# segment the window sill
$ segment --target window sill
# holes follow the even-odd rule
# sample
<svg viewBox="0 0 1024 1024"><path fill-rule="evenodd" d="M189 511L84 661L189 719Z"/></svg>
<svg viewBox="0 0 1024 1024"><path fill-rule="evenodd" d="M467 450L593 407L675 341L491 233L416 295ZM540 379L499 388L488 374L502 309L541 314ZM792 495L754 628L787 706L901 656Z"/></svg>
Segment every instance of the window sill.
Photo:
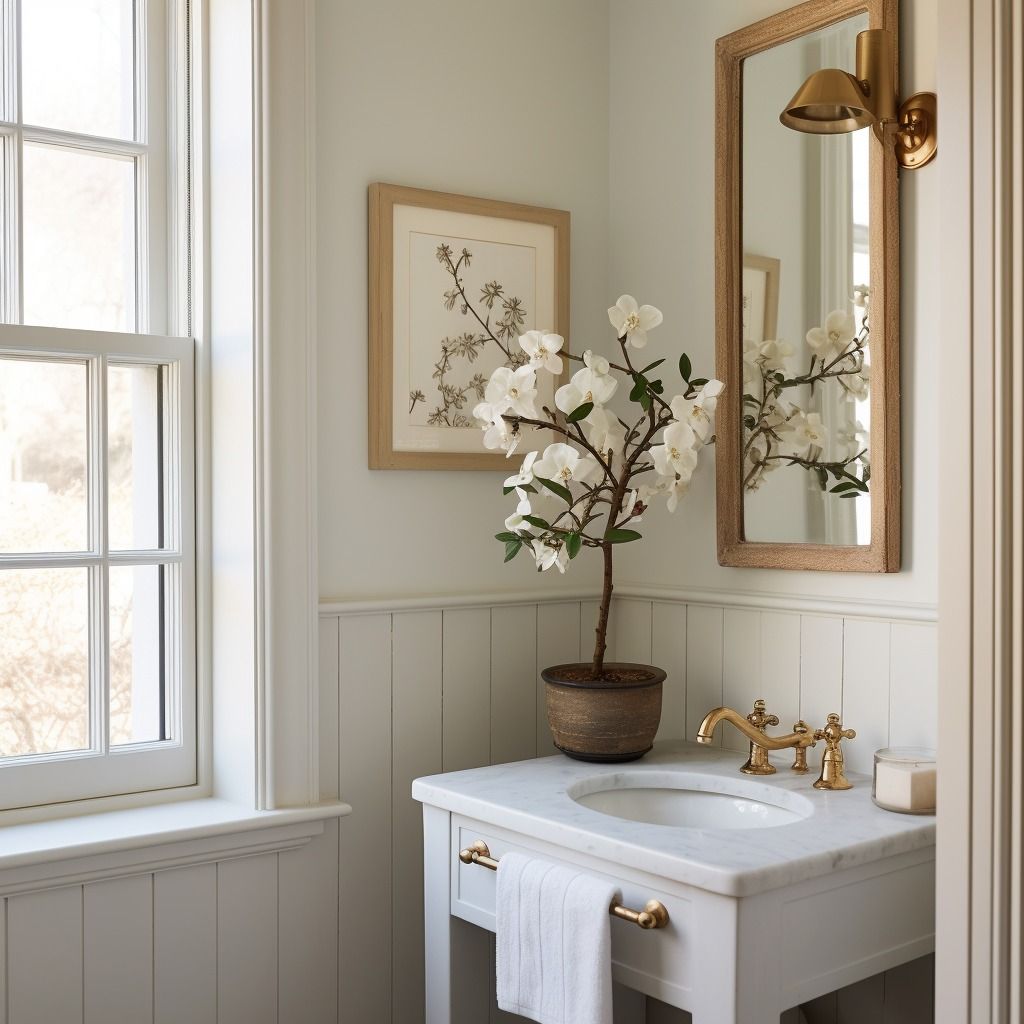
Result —
<svg viewBox="0 0 1024 1024"><path fill-rule="evenodd" d="M325 821L350 814L351 806L336 801L311 806L259 812L222 799L208 798L196 800L0 827L0 896L113 877L296 848L323 832Z"/></svg>

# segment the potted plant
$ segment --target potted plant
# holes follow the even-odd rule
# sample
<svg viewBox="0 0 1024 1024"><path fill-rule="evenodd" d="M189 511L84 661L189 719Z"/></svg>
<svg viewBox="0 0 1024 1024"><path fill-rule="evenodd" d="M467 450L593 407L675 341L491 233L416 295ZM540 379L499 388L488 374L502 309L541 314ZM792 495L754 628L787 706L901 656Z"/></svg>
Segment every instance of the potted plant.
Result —
<svg viewBox="0 0 1024 1024"><path fill-rule="evenodd" d="M516 507L496 537L504 543L506 562L524 553L533 557L539 572L555 567L561 573L585 548L600 550L603 560L603 583L593 656L590 662L552 666L543 671L548 718L556 745L569 756L586 761L614 762L638 759L650 749L660 720L664 671L654 666L605 661L616 548L642 539L638 527L653 500L664 498L671 513L688 490L702 447L712 442L715 405L724 385L717 380L694 376L686 353L677 362L682 385L675 397L666 397L665 383L655 372L664 358L638 368L633 355L647 344L647 333L662 323L662 312L625 294L608 312L618 340L621 362L613 362L589 350L581 357L564 352L561 336L533 329L518 337L519 351L492 373L473 415L484 431L484 446L514 454L525 435L555 435L543 449L527 451L518 472L504 481L504 493L515 497ZM537 373L561 374L564 357L584 364L554 395L555 409L537 408ZM610 405L624 379L629 387L628 402ZM490 319L478 318L489 335Z"/></svg>

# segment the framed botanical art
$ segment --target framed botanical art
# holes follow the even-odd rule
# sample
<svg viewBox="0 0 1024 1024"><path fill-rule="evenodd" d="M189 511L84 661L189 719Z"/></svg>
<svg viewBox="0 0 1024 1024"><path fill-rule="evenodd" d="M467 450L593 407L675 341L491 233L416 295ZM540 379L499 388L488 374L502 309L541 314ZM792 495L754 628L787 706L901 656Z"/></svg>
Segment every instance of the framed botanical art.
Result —
<svg viewBox="0 0 1024 1024"><path fill-rule="evenodd" d="M504 470L505 454L486 452L472 410L483 398L487 381L497 366L521 366L527 359L518 342L519 336L533 329L562 334L568 351L570 216L568 212L378 183L369 187L369 466L373 469ZM548 374L539 374L537 404L553 407L553 394L560 381Z"/></svg>
<svg viewBox="0 0 1024 1024"><path fill-rule="evenodd" d="M742 284L742 316L743 340L759 344L767 340L775 340L778 316L780 266L779 259L745 253L743 259Z"/></svg>

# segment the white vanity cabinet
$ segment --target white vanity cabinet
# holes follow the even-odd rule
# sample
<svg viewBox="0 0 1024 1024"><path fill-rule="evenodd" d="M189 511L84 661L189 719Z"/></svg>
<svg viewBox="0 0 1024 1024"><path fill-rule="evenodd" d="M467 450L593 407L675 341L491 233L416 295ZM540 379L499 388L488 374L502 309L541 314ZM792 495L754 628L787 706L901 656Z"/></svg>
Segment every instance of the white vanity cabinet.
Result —
<svg viewBox="0 0 1024 1024"><path fill-rule="evenodd" d="M778 776L750 783L736 772L742 756L679 743L659 749L635 767L583 765L560 756L416 780L412 794L424 804L427 1024L463 1024L452 992L464 967L479 971L481 960L462 965L454 918L494 932L496 874L482 865L460 861L459 852L482 840L495 860L512 850L571 865L614 880L624 906L638 910L653 898L665 905L669 920L665 928L645 930L625 920L612 918L613 977L620 983L692 1013L694 1024L777 1024L785 1009L931 952L934 944L934 819L888 814L871 804L869 780L852 776L856 788L846 793L819 794L811 789L812 776L795 776L780 767ZM637 785L651 779L646 798L673 783L714 794L765 794L764 786L778 786L780 802L806 796L808 811L795 823L771 827L700 829L628 820L586 807L573 797L601 786Z"/></svg>

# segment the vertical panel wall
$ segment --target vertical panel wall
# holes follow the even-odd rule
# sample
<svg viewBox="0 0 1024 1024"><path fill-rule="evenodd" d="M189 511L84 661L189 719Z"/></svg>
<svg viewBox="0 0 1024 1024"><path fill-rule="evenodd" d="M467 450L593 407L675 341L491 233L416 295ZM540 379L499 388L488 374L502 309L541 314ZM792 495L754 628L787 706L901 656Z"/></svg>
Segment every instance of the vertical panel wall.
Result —
<svg viewBox="0 0 1024 1024"><path fill-rule="evenodd" d="M340 823L338 878L344 913L341 917L339 1020L348 1023L416 1024L423 1021L421 810L409 794L415 776L552 754L539 670L561 662L588 659L593 648L596 601L558 598L537 603L445 604L427 608L325 608L321 617L321 707L332 712L322 718L321 765L334 767L338 776L321 780L354 806L353 815ZM890 741L935 745L935 623L866 618L860 609L849 614L820 614L786 608L778 602L763 607L624 597L615 599L608 653L617 660L655 663L668 671L659 739L692 738L706 711L724 702L744 711L760 696L787 727L801 718L820 728L829 712L840 712L859 737L846 748L850 768L869 771L873 749ZM928 959L818 1001L808 1009L814 1024L875 1020L893 1024L924 1024L932 1018ZM470 1020L508 1021L493 1004L493 940L467 925L456 940L463 977L455 996ZM650 1000L647 1021L680 1024L686 1015ZM716 741L739 753L747 748L739 734L724 727Z"/></svg>
<svg viewBox="0 0 1024 1024"><path fill-rule="evenodd" d="M338 820L325 820L323 833L295 848L130 874L12 894L0 899L0 1024L297 1024L335 1024L338 1020ZM89 870L102 871L102 857Z"/></svg>

